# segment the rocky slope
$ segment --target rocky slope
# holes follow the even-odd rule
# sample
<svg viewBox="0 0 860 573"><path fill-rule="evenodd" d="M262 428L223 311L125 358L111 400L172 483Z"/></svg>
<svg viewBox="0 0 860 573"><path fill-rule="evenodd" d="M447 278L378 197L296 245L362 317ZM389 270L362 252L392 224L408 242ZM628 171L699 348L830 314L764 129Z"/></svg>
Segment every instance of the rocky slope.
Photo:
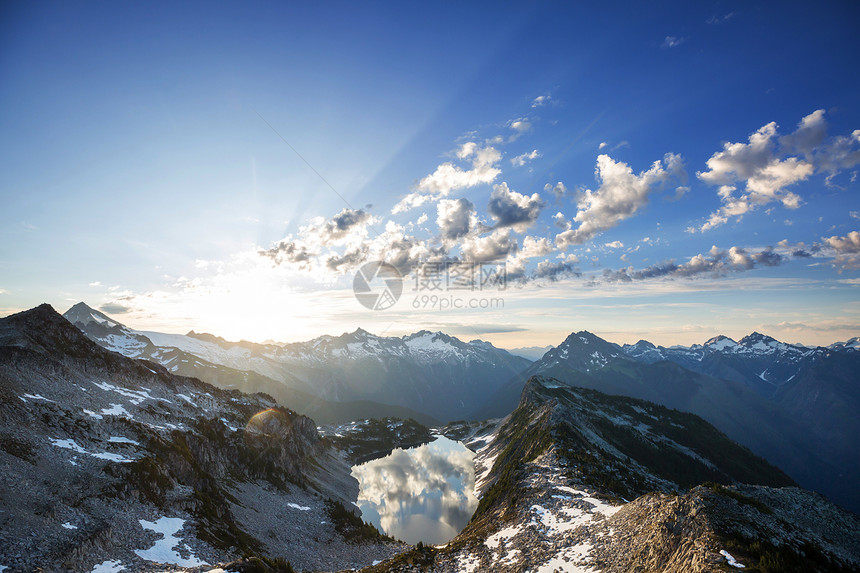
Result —
<svg viewBox="0 0 860 573"><path fill-rule="evenodd" d="M98 346L47 305L0 320L0 567L13 571L54 570L92 571L100 564L103 570L150 571L160 562L185 567L229 561L247 553L287 559L301 569L335 569L363 566L396 553L404 546L382 539L347 510L357 495L358 485L343 454L318 434L314 421L280 406L266 395L223 390L192 378L173 375L157 363L127 358Z"/></svg>
<svg viewBox="0 0 860 573"><path fill-rule="evenodd" d="M751 571L855 571L860 564L860 520L816 494L793 487L789 477L731 441L700 418L641 401L568 386L555 380L535 377L525 386L518 409L487 434L470 436L483 445L478 453L480 505L468 527L446 547L419 547L364 571L371 573L410 571L474 573L480 571L517 572L700 572L744 570ZM464 434L462 424L454 431Z"/></svg>
<svg viewBox="0 0 860 573"><path fill-rule="evenodd" d="M380 337L360 329L340 336L323 336L307 342L291 344L257 344L246 342L230 342L216 336L191 332L186 336L133 330L80 302L63 315L100 345L133 358L145 358L164 365L173 373L197 376L221 386L266 392L319 418L309 407L321 400L327 405L320 412L337 411L334 405L350 403L355 407L340 407L346 415L335 421L347 421L348 417L413 417L424 423L461 419L515 373L522 371L531 361L478 340L466 342L439 332L422 331L402 337ZM368 404L382 404L389 408L368 408Z"/></svg>
<svg viewBox="0 0 860 573"><path fill-rule="evenodd" d="M860 480L860 419L855 415L860 406L860 353L849 345L813 349L785 344L755 333L737 343L725 337L717 337L700 346L664 348L642 341L635 345L620 347L587 332L577 332L507 383L489 404L476 413L476 417L500 416L514 408L525 381L532 375L552 376L581 387L592 388L608 393L639 398L702 416L726 434L783 469L804 487L823 493L836 502L854 511L860 511L860 493L854 485ZM762 391L763 384L772 389L767 392ZM767 382L758 377L764 371Z"/></svg>

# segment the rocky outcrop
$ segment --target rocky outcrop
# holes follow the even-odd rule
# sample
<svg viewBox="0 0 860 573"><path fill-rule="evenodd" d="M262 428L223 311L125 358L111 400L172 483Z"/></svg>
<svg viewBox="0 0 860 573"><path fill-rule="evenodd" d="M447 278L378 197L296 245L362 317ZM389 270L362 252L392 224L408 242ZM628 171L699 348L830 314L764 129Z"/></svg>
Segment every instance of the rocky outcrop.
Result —
<svg viewBox="0 0 860 573"><path fill-rule="evenodd" d="M550 378L530 378L516 411L494 428L482 428L482 436L459 425L452 430L479 444L477 486L481 494L479 507L466 529L445 547L418 547L387 562L362 570L369 573L420 571L447 573L551 571L626 573L630 572L697 573L733 570L742 566L751 571L855 571L860 564L860 519L835 506L819 495L796 488L785 474L731 441L700 418L643 401L568 386ZM771 484L750 486L741 482Z"/></svg>
<svg viewBox="0 0 860 573"><path fill-rule="evenodd" d="M355 568L395 554L404 546L383 538L350 539L331 525L332 504L350 508L359 488L343 453L319 436L313 420L280 406L270 396L218 389L196 379L173 375L160 365L140 360L133 360L99 347L46 304L30 311L0 319L0 565L13 571L52 570L89 571L105 561L132 572L153 570L153 561L166 561L158 570L229 561L247 554L283 559L302 569Z"/></svg>

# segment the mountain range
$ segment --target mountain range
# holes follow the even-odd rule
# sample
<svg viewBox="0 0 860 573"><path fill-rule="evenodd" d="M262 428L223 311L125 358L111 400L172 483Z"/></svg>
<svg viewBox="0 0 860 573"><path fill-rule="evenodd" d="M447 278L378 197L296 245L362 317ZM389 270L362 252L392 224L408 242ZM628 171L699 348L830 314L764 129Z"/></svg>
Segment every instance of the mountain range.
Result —
<svg viewBox="0 0 860 573"><path fill-rule="evenodd" d="M743 419L768 403L775 412L758 413L764 425L781 423L781 402L741 383L691 371L669 360L638 361L620 347L579 331L525 370L554 369L557 376L528 373L513 407L502 420L453 423L435 430L474 448L479 505L469 525L446 546L407 545L384 536L361 520L354 506L359 490L349 464L395 447L433 439L416 421L368 420L337 427L330 438L322 436L314 421L268 395L218 387L174 372L149 358L133 359L100 346L47 305L0 319L0 568L15 571L157 571L216 572L360 569L368 573L403 571L659 571L853 571L860 567L860 518L799 487L793 473L742 445L702 417L657 403L678 394L688 407L731 400L731 393L755 402L718 420L756 427ZM833 374L848 372L856 350L847 344L814 352ZM130 341L134 334L104 315L93 315L92 321ZM614 394L616 389L654 394L655 401ZM813 377L814 366L796 374L783 388ZM433 346L440 337L420 333L401 342L427 337ZM790 447L803 436L785 434L782 438ZM500 385L506 392L517 384L510 379ZM322 351L337 356L338 344Z"/></svg>
<svg viewBox="0 0 860 573"><path fill-rule="evenodd" d="M359 491L344 453L319 436L314 421L278 404L270 396L220 389L197 379L175 375L153 362L129 359L97 346L47 305L0 319L0 554L0 566L16 571L117 570L112 563L147 571L153 561L190 566L229 561L246 554L289 554L293 564L305 568L343 568L360 566L396 554L403 546L368 529L348 511Z"/></svg>
<svg viewBox="0 0 860 573"><path fill-rule="evenodd" d="M802 486L821 492L853 511L860 511L860 493L851 484L860 482L860 416L860 357L856 339L826 347L811 348L786 344L754 332L738 342L719 336L700 346L663 348L644 341L620 347L585 331L572 333L566 340L506 383L492 399L476 412L475 417L501 416L515 408L525 382L533 375L552 376L579 387L596 389L606 393L640 398L701 416L732 438L786 471Z"/></svg>
<svg viewBox="0 0 860 573"><path fill-rule="evenodd" d="M477 420L505 416L516 407L525 382L533 375L551 376L580 387L643 399L701 416L732 438L786 471L797 483L826 495L849 509L860 512L860 491L852 485L860 481L860 393L860 337L819 348L785 343L755 332L737 341L719 335L700 345L663 347L642 340L632 345L616 345L586 331L575 332L533 362L479 340L465 342L439 332L420 331L403 337L379 337L362 330L293 344L260 344L227 341L211 334L176 335L133 330L80 302L63 315L100 345L131 357L147 357L174 372L197 377L222 387L264 392L321 422L342 422L361 417L409 417L428 424L463 419Z"/></svg>
<svg viewBox="0 0 860 573"><path fill-rule="evenodd" d="M480 340L465 342L439 332L420 331L404 337L379 337L360 329L337 336L323 336L307 342L288 344L258 344L246 342L229 342L215 335L191 332L181 335L133 330L80 302L63 315L101 346L132 358L145 358L164 365L170 372L197 377L218 385L250 391L263 391L307 414L325 422L344 421L358 417L411 417L424 422L448 421L467 417L478 403L494 392L500 383L527 367L532 362Z"/></svg>

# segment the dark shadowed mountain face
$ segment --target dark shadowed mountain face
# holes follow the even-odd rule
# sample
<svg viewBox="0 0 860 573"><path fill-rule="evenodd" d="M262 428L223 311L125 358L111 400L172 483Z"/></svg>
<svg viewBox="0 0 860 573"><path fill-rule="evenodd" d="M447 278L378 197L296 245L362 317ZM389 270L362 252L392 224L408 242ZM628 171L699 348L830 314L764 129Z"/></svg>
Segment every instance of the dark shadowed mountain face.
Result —
<svg viewBox="0 0 860 573"><path fill-rule="evenodd" d="M368 570L377 573L407 570L408 564L417 564L429 571L601 571L608 573L647 571L666 573L727 571L742 567L752 571L854 571L860 564L860 519L814 493L798 489L784 473L732 441L701 418L643 401L570 386L550 378L532 377L525 386L517 409L506 419L467 438L482 446L476 450L480 504L467 529L442 548L420 547ZM451 429L461 434L462 424ZM741 485L744 481L763 485Z"/></svg>
<svg viewBox="0 0 860 573"><path fill-rule="evenodd" d="M860 479L860 418L856 414L860 406L860 354L849 343L814 349L785 344L755 333L737 343L725 337L717 337L700 346L663 348L644 341L622 347L607 342L589 333L573 333L561 344L510 381L485 407L476 412L475 417L500 416L514 408L527 377L537 374L552 376L571 384L608 393L645 399L673 408L698 414L735 440L782 468L800 484L825 494L836 502L856 511L860 510L860 494L852 484Z"/></svg>
<svg viewBox="0 0 860 573"><path fill-rule="evenodd" d="M280 406L269 397L220 389L195 379L174 375L156 363L130 359L96 345L50 307L44 306L0 320L0 564L15 571L50 570L90 571L107 561L121 563L129 571L153 570L152 560L186 566L224 562L249 553L288 558L305 569L358 567L395 554L403 545L366 535L371 532L343 516L359 490L343 454L319 436L314 421ZM353 529L363 539L361 552L353 549ZM333 514L344 519L334 528Z"/></svg>
<svg viewBox="0 0 860 573"><path fill-rule="evenodd" d="M235 343L207 334L176 335L134 331L80 302L66 312L66 317L100 345L130 357L145 358L162 364L172 372L194 375L218 385L267 392L288 403L296 402L299 410L329 421L345 421L337 413L361 415L412 417L425 422L463 419L513 375L527 367L532 362L481 341L465 342L439 332L422 331L403 337L379 337L360 329L340 336L324 336L307 342L283 345ZM372 402L386 407L368 408Z"/></svg>

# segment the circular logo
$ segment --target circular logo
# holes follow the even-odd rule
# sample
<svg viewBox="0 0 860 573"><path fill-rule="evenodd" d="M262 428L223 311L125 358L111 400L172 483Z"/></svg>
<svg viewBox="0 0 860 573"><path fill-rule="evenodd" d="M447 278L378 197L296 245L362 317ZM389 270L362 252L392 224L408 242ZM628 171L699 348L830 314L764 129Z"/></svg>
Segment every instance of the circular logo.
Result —
<svg viewBox="0 0 860 573"><path fill-rule="evenodd" d="M354 278L353 288L356 299L364 306L371 310L385 310L392 307L398 300L402 292L402 275L393 265L379 261L373 261L365 264L358 270Z"/></svg>

